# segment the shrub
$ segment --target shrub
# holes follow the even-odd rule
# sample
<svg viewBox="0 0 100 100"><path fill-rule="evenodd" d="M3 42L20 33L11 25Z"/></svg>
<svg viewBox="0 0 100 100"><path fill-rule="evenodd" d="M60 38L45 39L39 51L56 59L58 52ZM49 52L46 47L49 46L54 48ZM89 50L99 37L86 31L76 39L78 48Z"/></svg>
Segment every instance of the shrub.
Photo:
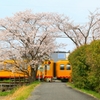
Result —
<svg viewBox="0 0 100 100"><path fill-rule="evenodd" d="M87 72L89 71L89 67L87 63L86 62L86 49L88 46L89 45L85 45L83 46L82 46L74 51L69 55L69 60L72 66L72 79L75 85L76 86L80 88L86 88L85 84L87 83L87 77L88 73Z"/></svg>
<svg viewBox="0 0 100 100"><path fill-rule="evenodd" d="M97 41L93 41L90 45L85 45L78 48L72 52L69 56L69 58L68 58L72 66L72 77L73 83L74 83L76 87L81 88L83 88L98 91L96 92L100 92L100 60L99 62L100 56L100 40L95 40Z"/></svg>

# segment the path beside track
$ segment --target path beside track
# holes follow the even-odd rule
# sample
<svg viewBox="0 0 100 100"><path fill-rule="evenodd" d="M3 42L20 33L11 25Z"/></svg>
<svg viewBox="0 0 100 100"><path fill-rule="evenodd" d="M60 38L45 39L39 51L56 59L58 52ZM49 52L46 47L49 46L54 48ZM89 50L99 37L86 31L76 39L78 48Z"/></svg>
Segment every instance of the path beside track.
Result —
<svg viewBox="0 0 100 100"><path fill-rule="evenodd" d="M35 88L35 89L31 94L29 98L26 100L98 100L93 97L88 95L75 90L70 87L65 84L67 83L55 82L47 83L49 82L45 83L46 82L43 83L39 86Z"/></svg>

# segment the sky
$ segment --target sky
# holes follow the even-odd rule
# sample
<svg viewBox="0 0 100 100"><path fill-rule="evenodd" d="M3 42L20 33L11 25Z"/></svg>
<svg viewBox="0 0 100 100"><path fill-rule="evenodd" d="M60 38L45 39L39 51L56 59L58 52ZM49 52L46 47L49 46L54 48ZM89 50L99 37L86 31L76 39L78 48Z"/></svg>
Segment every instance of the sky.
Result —
<svg viewBox="0 0 100 100"><path fill-rule="evenodd" d="M32 10L33 13L50 12L58 13L59 14L63 14L67 16L77 24L83 24L88 21L88 18L89 12L93 12L98 8L100 8L100 0L0 0L0 18L10 17L17 12L22 11L28 10ZM57 41L59 43L67 43L67 45L65 49L59 49L62 51L73 51L75 48L74 44L72 43L70 39L66 38L58 38Z"/></svg>

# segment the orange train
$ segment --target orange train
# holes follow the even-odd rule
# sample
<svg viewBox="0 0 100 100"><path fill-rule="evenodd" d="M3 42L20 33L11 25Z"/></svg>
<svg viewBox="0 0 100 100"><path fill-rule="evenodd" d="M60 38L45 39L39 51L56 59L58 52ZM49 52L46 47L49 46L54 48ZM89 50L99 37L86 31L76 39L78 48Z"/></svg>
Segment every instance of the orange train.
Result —
<svg viewBox="0 0 100 100"><path fill-rule="evenodd" d="M62 81L71 81L71 78L72 68L68 60L60 60L56 62L55 62L52 60L48 61L45 61L44 64L40 65L38 69L36 78L39 79L43 79L48 81L52 81L52 80L55 76L56 78L61 80Z"/></svg>
<svg viewBox="0 0 100 100"><path fill-rule="evenodd" d="M13 60L5 60L4 62L0 62L0 78L1 80L5 79L14 78L23 78L28 77L25 73L18 70L14 65L15 65ZM9 68L10 68L10 69L9 70Z"/></svg>
<svg viewBox="0 0 100 100"><path fill-rule="evenodd" d="M68 60L60 60L56 62L52 61L54 60L50 60L48 61L44 61L44 63L40 65L39 64L38 70L36 76L37 79L41 80L43 79L47 81L52 81L52 80L54 77L58 79L61 79L63 81L67 81L65 80L71 81L71 78L72 68ZM0 66L3 66L3 69L0 70L0 79L4 79L8 78L6 79L11 78L16 78L14 77L18 78L20 78L18 77L23 78L28 76L24 73L20 71L14 71L14 72L8 69L7 71L7 66L9 69L9 65L11 69L11 65L13 69L15 67L13 66L12 66L14 62L12 61L14 60L8 60L7 62L7 60L4 62L0 62ZM29 68L29 70L31 74L31 70Z"/></svg>

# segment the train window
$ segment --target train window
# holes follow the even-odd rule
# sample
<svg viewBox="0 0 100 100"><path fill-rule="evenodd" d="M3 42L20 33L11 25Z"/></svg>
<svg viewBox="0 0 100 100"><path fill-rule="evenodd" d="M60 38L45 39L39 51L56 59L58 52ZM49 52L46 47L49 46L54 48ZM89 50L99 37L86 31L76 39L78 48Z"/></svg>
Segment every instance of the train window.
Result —
<svg viewBox="0 0 100 100"><path fill-rule="evenodd" d="M69 63L67 66L66 64L66 70L71 70L71 67Z"/></svg>
<svg viewBox="0 0 100 100"><path fill-rule="evenodd" d="M39 71L42 66L40 65L39 65L38 68Z"/></svg>
<svg viewBox="0 0 100 100"><path fill-rule="evenodd" d="M42 65L39 65L38 68L39 71L40 69L41 73L44 69Z"/></svg>
<svg viewBox="0 0 100 100"><path fill-rule="evenodd" d="M64 70L64 65L62 63L60 66L60 70Z"/></svg>
<svg viewBox="0 0 100 100"><path fill-rule="evenodd" d="M45 70L50 70L50 65L45 65Z"/></svg>

